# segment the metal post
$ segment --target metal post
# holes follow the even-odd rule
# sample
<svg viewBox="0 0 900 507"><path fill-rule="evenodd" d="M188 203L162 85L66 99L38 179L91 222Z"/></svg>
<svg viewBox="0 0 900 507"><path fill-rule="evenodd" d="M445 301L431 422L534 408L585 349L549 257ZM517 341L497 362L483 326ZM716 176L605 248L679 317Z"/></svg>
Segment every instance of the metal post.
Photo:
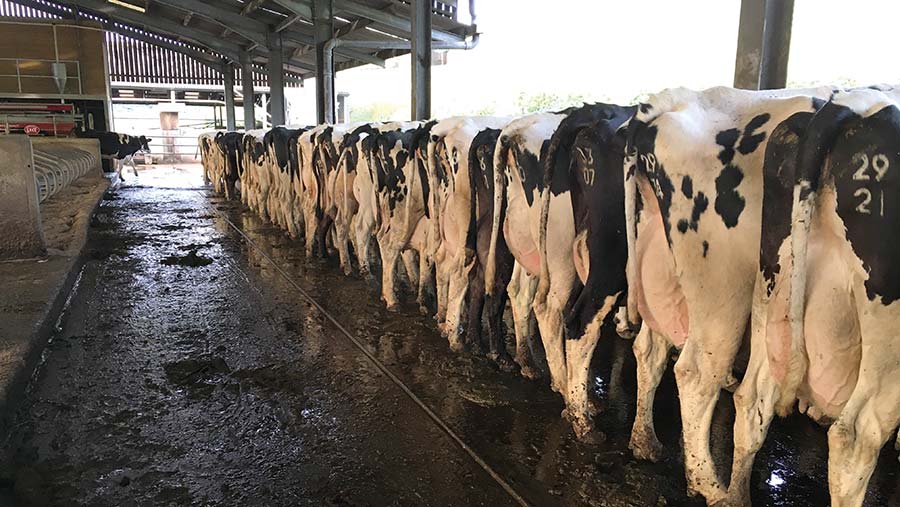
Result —
<svg viewBox="0 0 900 507"><path fill-rule="evenodd" d="M268 79L270 90L271 114L271 118L273 126L281 125L285 124L286 109L284 95L284 85L283 50L280 33L273 32L268 34L269 61L268 68Z"/></svg>
<svg viewBox="0 0 900 507"><path fill-rule="evenodd" d="M232 131L236 130L234 91L234 70L229 62L223 62L222 67L224 86L224 94L225 104L226 122L227 130Z"/></svg>
<svg viewBox="0 0 900 507"><path fill-rule="evenodd" d="M752 89L766 89L786 87L794 0L742 0L734 82L735 88Z"/></svg>
<svg viewBox="0 0 900 507"><path fill-rule="evenodd" d="M331 0L313 0L314 36L316 60L316 95L317 117L318 123L334 123L335 118L334 109L334 72L333 63L327 64L333 60L325 58L326 44L334 36L333 23L333 9Z"/></svg>
<svg viewBox="0 0 900 507"><path fill-rule="evenodd" d="M243 52L240 54L241 74L242 80L241 85L242 89L243 101L244 129L247 130L255 129L255 124L254 107L255 103L252 65L248 52Z"/></svg>
<svg viewBox="0 0 900 507"><path fill-rule="evenodd" d="M411 71L411 120L428 120L431 115L431 34L432 30L431 17L431 0L413 0L412 24Z"/></svg>
<svg viewBox="0 0 900 507"><path fill-rule="evenodd" d="M766 9L766 25L764 47L765 55L764 64L761 70L760 89L772 89L785 87L787 82L787 70L789 58L792 24L794 5L794 0L769 0Z"/></svg>

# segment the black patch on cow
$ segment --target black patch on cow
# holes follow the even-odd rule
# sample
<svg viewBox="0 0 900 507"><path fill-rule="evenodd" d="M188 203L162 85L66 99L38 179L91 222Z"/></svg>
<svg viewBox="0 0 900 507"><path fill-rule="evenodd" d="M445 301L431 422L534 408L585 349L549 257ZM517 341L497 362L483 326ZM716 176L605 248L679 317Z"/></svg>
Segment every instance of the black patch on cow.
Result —
<svg viewBox="0 0 900 507"><path fill-rule="evenodd" d="M722 146L722 149L719 154L718 157L722 164L726 165L731 163L735 154L734 146L737 142L740 136L740 130L733 128L727 130L721 131L717 134L715 140L718 145Z"/></svg>
<svg viewBox="0 0 900 507"><path fill-rule="evenodd" d="M809 112L800 112L792 115L782 122L773 130L764 155L762 222L760 248L760 270L767 284L767 295L771 295L775 287L775 277L781 270L778 254L780 247L789 237L791 230L794 185L798 150L800 141L813 114Z"/></svg>
<svg viewBox="0 0 900 507"><path fill-rule="evenodd" d="M681 187L682 193L685 197L689 199L693 198L693 184L692 179L689 174L682 177L682 183Z"/></svg>
<svg viewBox="0 0 900 507"><path fill-rule="evenodd" d="M671 234L672 220L670 212L675 187L664 167L655 154L655 144L658 133L658 126L637 121L632 121L629 125L628 133L631 149L635 153L637 170L646 176L653 190L659 205L667 241L671 244Z"/></svg>
<svg viewBox="0 0 900 507"><path fill-rule="evenodd" d="M679 231L683 234L686 233L690 225L687 219L680 219L678 222L677 227Z"/></svg>
<svg viewBox="0 0 900 507"><path fill-rule="evenodd" d="M738 149L741 154L746 155L755 151L759 144L763 142L766 137L766 133L753 133L767 123L772 116L768 113L763 113L756 116L745 126Z"/></svg>
<svg viewBox="0 0 900 507"><path fill-rule="evenodd" d="M850 117L842 124L840 133L833 145L823 177L828 178L830 172L837 192L838 212L846 228L846 234L855 254L860 258L868 275L865 285L868 300L874 300L881 296L881 304L887 305L900 299L900 228L900 110L892 104L867 117ZM864 171L862 154L868 158L868 166Z"/></svg>
<svg viewBox="0 0 900 507"><path fill-rule="evenodd" d="M704 258L706 258L708 253L709 248L709 244L707 240L702 241L702 247L703 249L702 254Z"/></svg>
<svg viewBox="0 0 900 507"><path fill-rule="evenodd" d="M535 193L540 193L543 189L543 173L539 159L539 154L534 154L526 148L522 147L516 142L511 147L522 184L525 192L525 196L529 207L533 206ZM545 151L544 149L547 145L546 140L541 151Z"/></svg>
<svg viewBox="0 0 900 507"><path fill-rule="evenodd" d="M652 104L646 103L642 103L639 105L640 111L640 112L644 114L648 114L653 108Z"/></svg>
<svg viewBox="0 0 900 507"><path fill-rule="evenodd" d="M813 192L817 190L821 181L821 173L825 157L839 134L843 123L860 117L854 111L847 107L833 102L828 102L816 113L810 122L808 130L801 144L798 159L798 181L801 185L800 199L805 199Z"/></svg>
<svg viewBox="0 0 900 507"><path fill-rule="evenodd" d="M742 171L735 164L729 164L724 167L715 181L717 194L715 202L715 210L721 216L723 221L727 228L734 228L738 223L739 218L746 205L745 199L737 192L737 188L742 181L744 176Z"/></svg>

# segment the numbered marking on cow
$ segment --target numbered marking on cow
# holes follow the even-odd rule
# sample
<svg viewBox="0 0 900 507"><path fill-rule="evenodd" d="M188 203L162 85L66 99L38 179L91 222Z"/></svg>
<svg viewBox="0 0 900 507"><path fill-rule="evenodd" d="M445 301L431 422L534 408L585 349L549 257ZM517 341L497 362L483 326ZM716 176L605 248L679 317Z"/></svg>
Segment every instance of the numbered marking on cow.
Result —
<svg viewBox="0 0 900 507"><path fill-rule="evenodd" d="M873 156L871 160L871 166L875 173L875 177L876 181L881 181L886 174L889 168L889 160L886 155L879 153ZM869 181L871 176L865 172L870 166L870 160L867 154L863 153L858 153L854 155L852 160L857 161L861 164L853 175L853 179L857 181Z"/></svg>
<svg viewBox="0 0 900 507"><path fill-rule="evenodd" d="M858 188L854 193L854 197L863 197L863 201L856 206L856 211L860 213L869 215L872 211L868 208L872 198L871 192L866 188Z"/></svg>

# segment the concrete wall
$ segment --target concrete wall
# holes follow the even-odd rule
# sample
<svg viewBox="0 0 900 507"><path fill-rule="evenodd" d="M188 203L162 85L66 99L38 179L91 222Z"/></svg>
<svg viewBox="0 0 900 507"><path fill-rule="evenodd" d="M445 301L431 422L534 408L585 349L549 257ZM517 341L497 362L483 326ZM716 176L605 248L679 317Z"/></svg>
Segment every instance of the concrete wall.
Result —
<svg viewBox="0 0 900 507"><path fill-rule="evenodd" d="M0 136L0 194L0 249L0 260L31 258L47 254L41 226L40 211L33 167L32 143L30 137L23 135Z"/></svg>

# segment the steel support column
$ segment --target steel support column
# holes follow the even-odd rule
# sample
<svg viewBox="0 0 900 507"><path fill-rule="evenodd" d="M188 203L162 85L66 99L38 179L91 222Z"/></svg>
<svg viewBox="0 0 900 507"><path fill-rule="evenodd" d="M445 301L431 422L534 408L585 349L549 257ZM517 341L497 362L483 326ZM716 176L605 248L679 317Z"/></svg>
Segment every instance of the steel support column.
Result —
<svg viewBox="0 0 900 507"><path fill-rule="evenodd" d="M770 89L786 87L794 0L742 0L734 82L735 88L752 89Z"/></svg>
<svg viewBox="0 0 900 507"><path fill-rule="evenodd" d="M431 0L412 0L412 31L411 60L411 120L428 120L431 116L431 41L432 34L431 11Z"/></svg>
<svg viewBox="0 0 900 507"><path fill-rule="evenodd" d="M318 123L331 123L335 122L334 105L334 76L333 59L325 59L325 44L334 37L332 0L314 0L313 5L314 37L316 61L316 106Z"/></svg>
<svg viewBox="0 0 900 507"><path fill-rule="evenodd" d="M224 95L226 124L227 130L232 131L236 130L235 110L234 89L234 70L231 64L224 60L222 64L222 69L224 85Z"/></svg>
<svg viewBox="0 0 900 507"><path fill-rule="evenodd" d="M243 98L243 105L244 127L245 130L255 129L255 115L254 111L255 101L252 66L249 54L243 51L240 55L241 73L242 79L241 86Z"/></svg>
<svg viewBox="0 0 900 507"><path fill-rule="evenodd" d="M281 33L268 33L269 62L268 65L268 81L270 89L271 117L272 125L276 126L285 124L286 109L285 105L284 88L283 49L281 39Z"/></svg>

